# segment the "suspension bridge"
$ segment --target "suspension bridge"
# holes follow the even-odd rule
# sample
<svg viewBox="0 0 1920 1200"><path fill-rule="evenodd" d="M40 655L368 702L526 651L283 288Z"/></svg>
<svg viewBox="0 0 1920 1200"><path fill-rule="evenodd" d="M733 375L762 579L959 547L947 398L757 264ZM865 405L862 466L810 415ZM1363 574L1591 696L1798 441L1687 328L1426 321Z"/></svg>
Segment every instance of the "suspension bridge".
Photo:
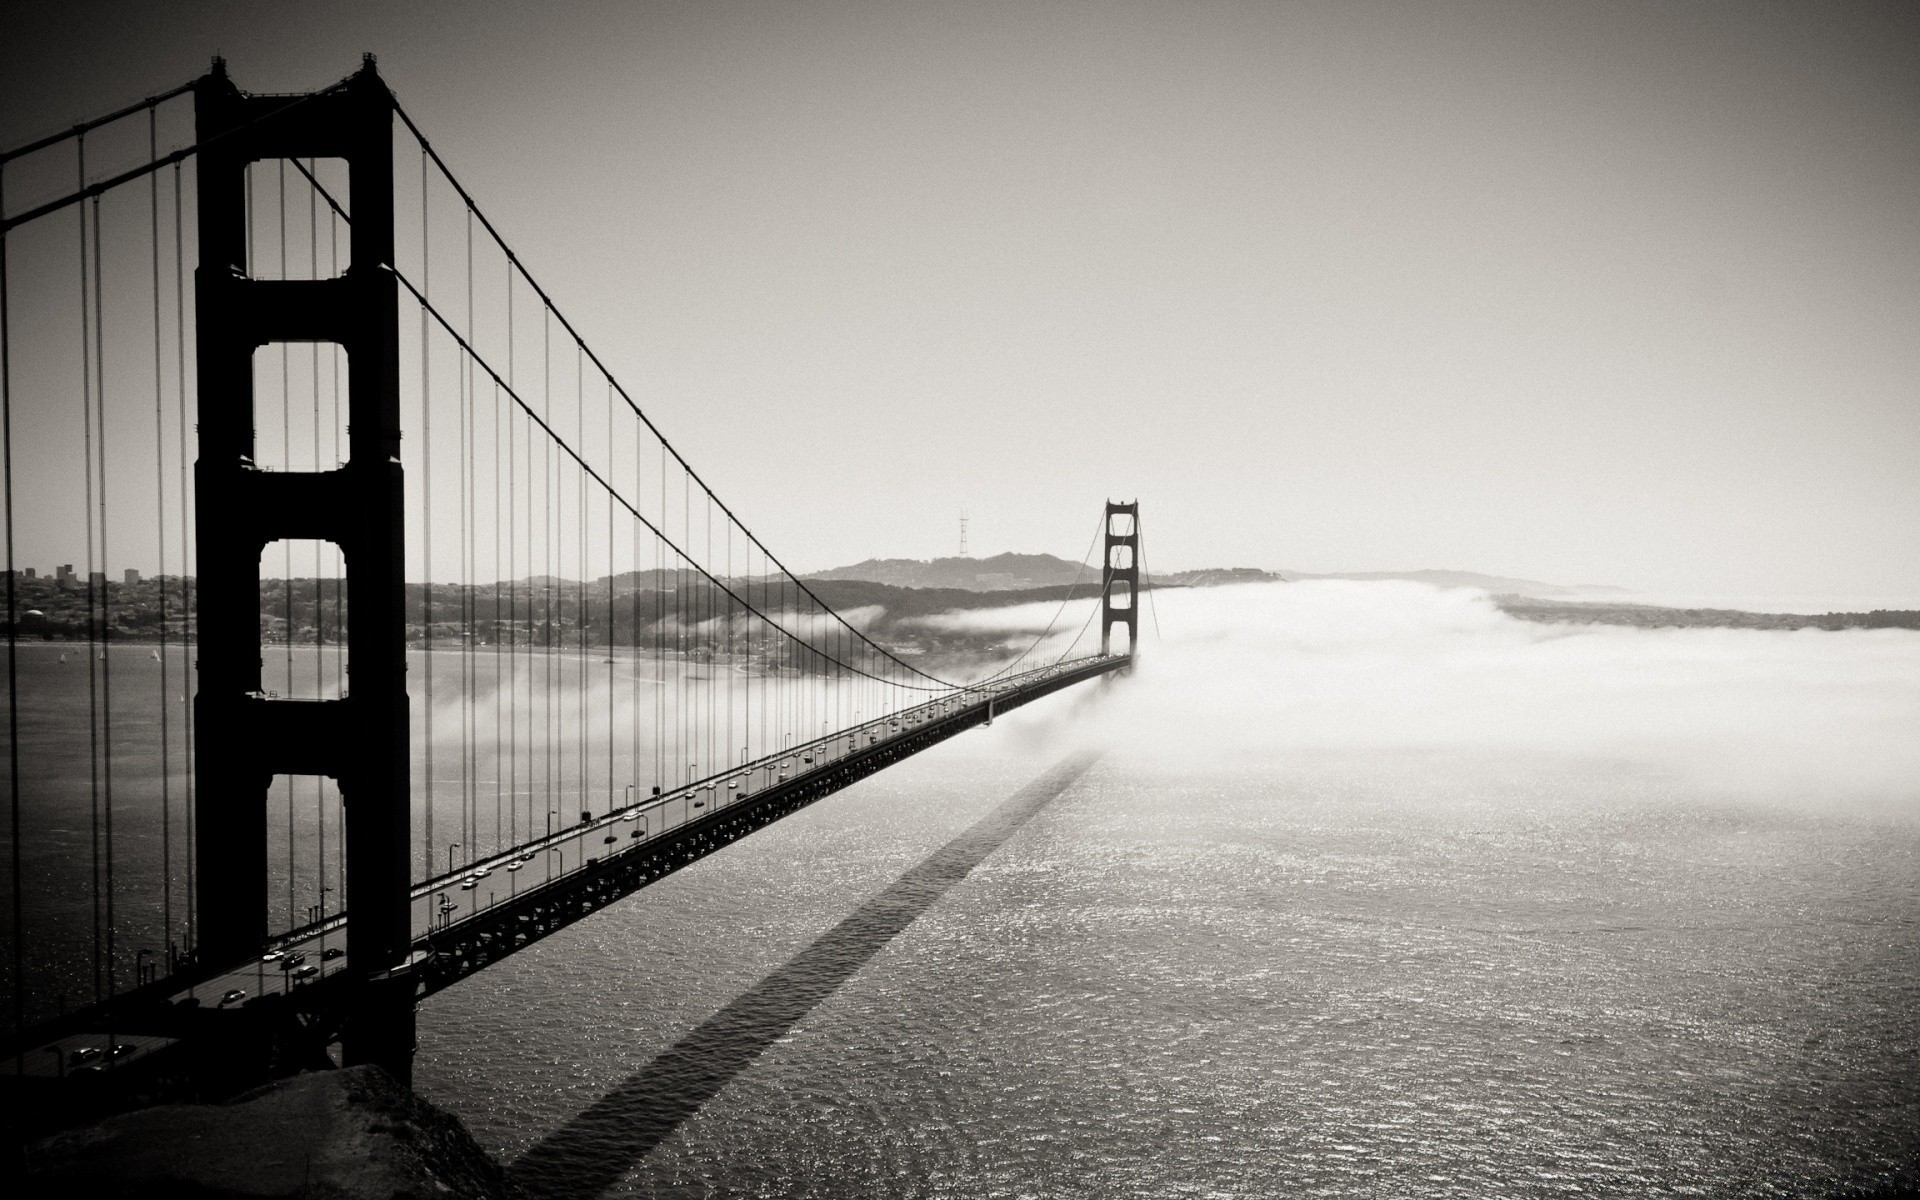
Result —
<svg viewBox="0 0 1920 1200"><path fill-rule="evenodd" d="M1107 503L1094 539L1100 558L1030 646L937 657L871 636L859 614L838 612L766 547L672 446L536 279L367 59L350 78L306 95L248 95L219 63L197 80L0 155L0 423L5 479L10 1039L1 1071L28 1105L90 1087L207 1096L302 1066L371 1062L408 1077L418 1001L782 817L997 715L1130 664L1143 569L1137 505Z"/></svg>

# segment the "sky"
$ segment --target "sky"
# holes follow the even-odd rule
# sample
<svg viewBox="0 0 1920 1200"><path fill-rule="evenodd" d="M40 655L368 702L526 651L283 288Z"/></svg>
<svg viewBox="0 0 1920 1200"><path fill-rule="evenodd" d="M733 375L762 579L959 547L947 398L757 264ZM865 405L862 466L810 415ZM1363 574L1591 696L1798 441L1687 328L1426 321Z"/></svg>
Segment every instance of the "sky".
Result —
<svg viewBox="0 0 1920 1200"><path fill-rule="evenodd" d="M1251 566L1312 571L1444 568L1703 595L1852 594L1920 604L1920 10L1907 5L1812 3L1027 4L53 4L16 0L0 20L0 144L12 145L197 75L217 51L248 91L305 91L351 72L363 50L612 370L729 504L796 568L954 553L963 508L972 552L1080 553L1105 498L1139 499L1151 567Z"/></svg>

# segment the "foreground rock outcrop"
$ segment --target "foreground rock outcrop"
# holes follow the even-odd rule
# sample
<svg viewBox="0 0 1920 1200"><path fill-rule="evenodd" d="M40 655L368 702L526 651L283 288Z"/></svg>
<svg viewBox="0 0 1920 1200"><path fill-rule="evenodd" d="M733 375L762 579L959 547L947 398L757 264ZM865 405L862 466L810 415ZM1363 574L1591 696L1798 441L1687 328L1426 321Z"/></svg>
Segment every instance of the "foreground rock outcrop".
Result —
<svg viewBox="0 0 1920 1200"><path fill-rule="evenodd" d="M454 1197L504 1200L509 1194L502 1172L455 1117L421 1100L378 1068L366 1066L296 1075L220 1105L166 1105L119 1115L93 1126L64 1132L27 1148L25 1195L32 1197L140 1197L144 1200L182 1200L297 1197L331 1200L450 1200Z"/></svg>

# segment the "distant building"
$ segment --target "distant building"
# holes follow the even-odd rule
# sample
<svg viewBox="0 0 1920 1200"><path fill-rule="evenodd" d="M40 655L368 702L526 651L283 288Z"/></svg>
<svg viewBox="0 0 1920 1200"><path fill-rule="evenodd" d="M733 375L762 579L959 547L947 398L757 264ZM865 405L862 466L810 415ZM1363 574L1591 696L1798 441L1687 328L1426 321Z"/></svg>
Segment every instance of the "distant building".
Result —
<svg viewBox="0 0 1920 1200"><path fill-rule="evenodd" d="M138 585L141 581L141 576L139 570L132 568L125 568L123 575L123 581L125 585L130 586Z"/></svg>
<svg viewBox="0 0 1920 1200"><path fill-rule="evenodd" d="M72 563L59 566L56 570L56 582L60 584L71 584L76 582L76 577Z"/></svg>
<svg viewBox="0 0 1920 1200"><path fill-rule="evenodd" d="M35 568L27 567L22 570L24 570L24 578L30 579L34 579L38 577Z"/></svg>
<svg viewBox="0 0 1920 1200"><path fill-rule="evenodd" d="M105 572L99 571L90 572L89 581L90 586L104 589L106 585L106 576Z"/></svg>

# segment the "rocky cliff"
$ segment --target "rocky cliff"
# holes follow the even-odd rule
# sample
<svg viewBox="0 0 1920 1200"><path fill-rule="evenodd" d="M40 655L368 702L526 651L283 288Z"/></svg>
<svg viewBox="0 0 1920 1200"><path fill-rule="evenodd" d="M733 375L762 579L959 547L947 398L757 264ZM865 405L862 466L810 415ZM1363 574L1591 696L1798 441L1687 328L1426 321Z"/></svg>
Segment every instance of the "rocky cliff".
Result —
<svg viewBox="0 0 1920 1200"><path fill-rule="evenodd" d="M66 1131L27 1148L25 1188L12 1194L65 1200L130 1197L196 1200L297 1197L333 1200L449 1200L454 1197L505 1200L510 1194L501 1170L455 1117L425 1102L374 1066L302 1074L258 1089L229 1103L165 1105L122 1114L86 1128Z"/></svg>

